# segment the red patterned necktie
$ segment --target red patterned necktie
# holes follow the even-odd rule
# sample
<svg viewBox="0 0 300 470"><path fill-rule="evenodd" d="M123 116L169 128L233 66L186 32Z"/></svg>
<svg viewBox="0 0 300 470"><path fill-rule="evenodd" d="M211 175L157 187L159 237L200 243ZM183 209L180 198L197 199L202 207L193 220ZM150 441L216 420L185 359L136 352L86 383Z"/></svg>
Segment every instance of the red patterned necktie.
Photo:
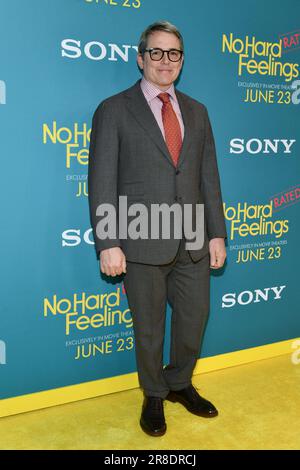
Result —
<svg viewBox="0 0 300 470"><path fill-rule="evenodd" d="M181 130L179 122L171 103L169 93L159 93L158 98L163 102L162 111L162 119L165 133L165 137L167 146L170 153L175 166L177 166L178 160L180 153L182 145L182 141Z"/></svg>

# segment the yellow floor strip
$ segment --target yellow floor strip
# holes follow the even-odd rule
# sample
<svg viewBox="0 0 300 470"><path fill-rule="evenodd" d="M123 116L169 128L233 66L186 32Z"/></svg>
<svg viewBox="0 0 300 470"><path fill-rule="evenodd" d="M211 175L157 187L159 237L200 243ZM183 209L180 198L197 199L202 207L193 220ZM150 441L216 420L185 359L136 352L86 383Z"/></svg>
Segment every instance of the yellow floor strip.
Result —
<svg viewBox="0 0 300 470"><path fill-rule="evenodd" d="M146 450L151 453L151 450L205 450L218 449L233 450L300 449L300 365L293 361L290 352L287 354L194 376L193 382L200 394L211 401L219 411L219 416L212 419L206 419L191 414L179 403L164 401L164 406L167 429L166 435L158 438L146 435L141 429L139 423L143 400L143 392L137 388L117 393L103 395L98 397L6 417L0 418L0 449L11 450L27 449L38 450L106 450L105 455L110 457L113 450Z"/></svg>
<svg viewBox="0 0 300 470"><path fill-rule="evenodd" d="M77 401L126 390L134 389L139 387L137 373L132 373L111 378L93 381L65 387L20 396L1 400L0 403L0 417L10 416L11 415L49 407ZM292 354L296 339L292 339L285 341L266 345L211 357L198 360L196 367L194 371L194 376L205 373L217 370L240 365L255 361L261 360L286 354Z"/></svg>

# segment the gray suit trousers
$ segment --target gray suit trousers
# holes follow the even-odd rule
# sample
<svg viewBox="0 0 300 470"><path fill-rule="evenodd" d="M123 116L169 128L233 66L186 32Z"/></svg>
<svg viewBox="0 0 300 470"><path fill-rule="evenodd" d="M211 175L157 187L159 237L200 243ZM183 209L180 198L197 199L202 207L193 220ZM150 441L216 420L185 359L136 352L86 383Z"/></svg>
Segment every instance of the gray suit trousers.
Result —
<svg viewBox="0 0 300 470"><path fill-rule="evenodd" d="M189 253L185 248L185 238L180 241L177 254L171 263L160 265L152 265L127 261L127 270L124 281L128 302L132 315L135 338L135 345L137 368L140 386L144 389L144 395L165 398L171 390L179 390L188 386L191 382L192 374L198 358L209 311L209 298L210 278L209 253L195 263ZM165 331L165 323L167 300L172 308L170 360L167 366L163 368L163 350Z"/></svg>

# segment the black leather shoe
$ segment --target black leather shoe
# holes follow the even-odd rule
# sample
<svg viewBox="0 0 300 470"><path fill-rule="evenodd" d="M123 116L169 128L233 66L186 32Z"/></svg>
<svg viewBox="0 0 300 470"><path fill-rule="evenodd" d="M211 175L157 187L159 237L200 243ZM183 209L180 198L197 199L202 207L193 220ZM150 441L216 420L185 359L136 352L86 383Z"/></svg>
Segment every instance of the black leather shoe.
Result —
<svg viewBox="0 0 300 470"><path fill-rule="evenodd" d="M144 432L152 436L161 436L165 434L166 430L166 426L164 414L163 403L163 399L158 397L146 396L143 403L142 412L140 420L140 424Z"/></svg>
<svg viewBox="0 0 300 470"><path fill-rule="evenodd" d="M200 396L196 390L193 386L194 385L190 385L186 388L178 391L171 391L167 397L168 400L174 402L179 402L185 406L187 410L196 415L208 418L217 416L218 412L212 403Z"/></svg>

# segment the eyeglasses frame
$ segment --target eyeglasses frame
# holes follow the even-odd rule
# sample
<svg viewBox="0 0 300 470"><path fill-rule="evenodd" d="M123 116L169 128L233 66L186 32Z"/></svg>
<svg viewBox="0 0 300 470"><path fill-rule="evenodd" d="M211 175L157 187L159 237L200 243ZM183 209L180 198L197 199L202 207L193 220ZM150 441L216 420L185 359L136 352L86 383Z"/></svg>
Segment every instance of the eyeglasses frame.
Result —
<svg viewBox="0 0 300 470"><path fill-rule="evenodd" d="M144 49L143 53L144 52L149 52L149 53L151 60L158 62L159 61L163 59L165 53L167 53L168 59L172 62L180 62L181 58L182 60L183 52L185 51L173 48L168 50L164 50L160 48L156 47L154 48L150 48ZM154 50L160 50L163 54L161 58L162 59L156 60L157 59L152 59L152 57L151 52ZM169 53L173 51L176 51L181 53L181 54L179 59L175 61L171 59L170 58Z"/></svg>

